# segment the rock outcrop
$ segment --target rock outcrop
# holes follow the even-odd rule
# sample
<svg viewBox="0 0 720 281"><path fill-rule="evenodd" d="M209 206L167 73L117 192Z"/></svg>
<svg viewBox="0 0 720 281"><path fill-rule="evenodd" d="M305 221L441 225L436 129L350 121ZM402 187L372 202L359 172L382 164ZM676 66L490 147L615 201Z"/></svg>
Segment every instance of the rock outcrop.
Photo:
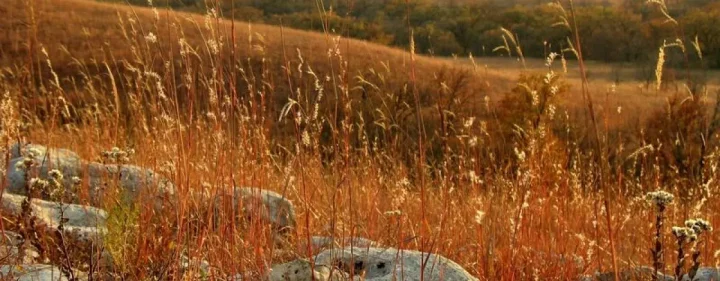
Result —
<svg viewBox="0 0 720 281"><path fill-rule="evenodd" d="M57 267L51 265L41 264L22 264L20 265L0 265L0 280L34 281L64 281L68 280Z"/></svg>
<svg viewBox="0 0 720 281"><path fill-rule="evenodd" d="M363 277L359 280L384 281L398 280L403 281L421 281L421 271L425 281L461 281L478 280L456 263L444 257L434 254L430 254L412 250L401 250L393 248L375 248L347 247L340 249L323 251L315 257L315 264L331 266L349 274L350 272L357 277ZM424 268L422 261L426 261Z"/></svg>
<svg viewBox="0 0 720 281"><path fill-rule="evenodd" d="M308 260L298 259L290 262L276 265L271 268L270 281L313 281L311 280L320 281L342 281L349 280L347 273L327 265L317 264L313 268Z"/></svg>
<svg viewBox="0 0 720 281"><path fill-rule="evenodd" d="M255 218L268 223L278 232L286 232L295 227L296 223L294 206L286 197L273 191L252 187L234 187L222 192L211 200L203 199L214 203L213 209L217 212L225 212L223 213L236 212L234 216L242 216L248 219ZM195 196L202 196L208 199L207 195L198 194Z"/></svg>
<svg viewBox="0 0 720 281"><path fill-rule="evenodd" d="M129 201L136 199L143 191L152 192L163 195L168 194L174 194L175 190L174 185L167 179L159 175L152 170L132 165L105 164L84 160L75 152L65 149L47 148L41 145L29 144L22 146L15 144L10 149L11 158L6 174L8 185L5 191L10 193L24 195L26 191L26 172L18 167L29 157L37 166L31 169L31 176L36 174L40 179L48 179L50 170L59 170L63 176L63 185L69 189L74 187L76 178L86 183L80 184L80 188L86 188L91 204L98 205L106 192L111 188L118 188L123 198ZM50 199L46 196L41 199Z"/></svg>
<svg viewBox="0 0 720 281"><path fill-rule="evenodd" d="M52 228L57 228L61 220L64 220L64 228L65 232L81 240L95 240L106 231L105 224L108 214L103 210L88 206L72 204L60 204L55 202L38 199L34 199L30 201L33 214L40 222ZM20 216L22 212L22 204L26 196L4 193L1 199L1 207L3 211L14 216Z"/></svg>
<svg viewBox="0 0 720 281"><path fill-rule="evenodd" d="M282 230L294 227L296 223L294 205L284 196L275 192L258 188L246 187L236 187L233 192L235 199L242 199L244 213L248 216L259 214L260 218L270 223L278 229ZM240 201L234 200L235 204Z"/></svg>

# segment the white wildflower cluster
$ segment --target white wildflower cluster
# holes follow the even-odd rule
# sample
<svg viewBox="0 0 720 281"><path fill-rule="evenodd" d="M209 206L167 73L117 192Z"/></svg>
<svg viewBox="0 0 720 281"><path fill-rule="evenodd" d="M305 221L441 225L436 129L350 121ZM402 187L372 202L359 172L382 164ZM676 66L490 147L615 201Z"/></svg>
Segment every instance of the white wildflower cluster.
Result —
<svg viewBox="0 0 720 281"><path fill-rule="evenodd" d="M645 197L646 201L655 205L661 208L663 208L672 203L673 199L674 201L674 196L670 193L669 193L665 191L660 190L656 191L647 193Z"/></svg>
<svg viewBox="0 0 720 281"><path fill-rule="evenodd" d="M38 178L31 178L29 182L28 187L32 190L30 191L36 190L40 190L42 191L47 190L50 185L50 182L46 180Z"/></svg>
<svg viewBox="0 0 720 281"><path fill-rule="evenodd" d="M127 163L130 161L130 157L136 152L133 149L129 149L123 150L117 147L114 147L110 149L112 150L102 152L102 157L107 160L111 162L118 163Z"/></svg>
<svg viewBox="0 0 720 281"><path fill-rule="evenodd" d="M49 183L46 187L49 190L51 198L62 202L62 198L66 193L65 187L62 182L64 178L63 173L56 169L54 169L48 172L49 178L50 178Z"/></svg>
<svg viewBox="0 0 720 281"><path fill-rule="evenodd" d="M64 179L64 175L59 170L55 169L48 171L48 174L52 180L59 182L60 182Z"/></svg>
<svg viewBox="0 0 720 281"><path fill-rule="evenodd" d="M20 161L15 164L15 168L18 170L27 171L29 171L32 167L37 166L37 163L32 156L25 156L22 161Z"/></svg>
<svg viewBox="0 0 720 281"><path fill-rule="evenodd" d="M703 219L698 218L694 219L686 220L685 225L686 227L691 229L698 235L702 234L704 232L708 231L712 231L712 227L710 223Z"/></svg>
<svg viewBox="0 0 720 281"><path fill-rule="evenodd" d="M672 232L678 241L683 242L693 242L697 241L699 235L703 234L704 232L711 231L712 227L708 221L701 219L691 219L686 221L684 227L673 227Z"/></svg>
<svg viewBox="0 0 720 281"><path fill-rule="evenodd" d="M693 242L697 240L697 235L692 228L684 227L677 227L677 226L672 228L672 234L675 236L678 241L687 242Z"/></svg>

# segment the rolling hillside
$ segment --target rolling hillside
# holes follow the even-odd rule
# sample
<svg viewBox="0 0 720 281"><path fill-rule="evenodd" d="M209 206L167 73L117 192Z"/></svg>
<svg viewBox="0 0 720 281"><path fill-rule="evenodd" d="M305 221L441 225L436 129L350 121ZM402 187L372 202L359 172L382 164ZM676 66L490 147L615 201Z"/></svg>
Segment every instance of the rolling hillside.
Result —
<svg viewBox="0 0 720 281"><path fill-rule="evenodd" d="M350 69L358 71L382 67L384 63L394 70L409 69L410 54L405 51L352 39L336 41L334 36L279 27L238 22L232 23L226 20L212 20L212 31L207 28L206 17L199 15L158 9L156 15L152 9L102 3L86 0L34 1L34 7L26 1L13 0L0 7L0 14L6 15L0 19L0 62L6 66L26 64L31 57L33 62L41 65L45 59L39 50L45 48L56 71L60 73L68 73L76 63L99 63L110 58L132 60L134 56L128 42L141 42L150 33L157 37L157 45L149 44L152 49L160 49L166 54L178 52L178 38L183 38L202 55L208 55L204 38L209 40L216 35L225 41L222 48L229 51L230 40L235 40L235 56L239 60L264 58L270 66L281 68L285 55L291 65L299 63L298 52L310 66L321 72L329 70L328 51L336 46ZM439 60L418 56L415 67L420 78L432 77L432 74L445 68L451 68L453 64ZM131 24L138 29L133 35ZM28 54L29 47L38 51ZM31 9L36 14L30 15Z"/></svg>

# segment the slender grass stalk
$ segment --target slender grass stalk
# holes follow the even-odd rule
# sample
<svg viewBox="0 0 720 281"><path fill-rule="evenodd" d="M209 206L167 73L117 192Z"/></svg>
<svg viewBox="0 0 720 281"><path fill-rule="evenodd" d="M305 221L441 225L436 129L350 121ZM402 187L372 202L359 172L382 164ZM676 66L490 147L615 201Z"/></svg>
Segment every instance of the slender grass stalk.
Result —
<svg viewBox="0 0 720 281"><path fill-rule="evenodd" d="M592 96L589 92L589 85L583 56L581 40L578 28L576 13L573 0L569 0L570 6L570 11L573 22L574 46L578 60L583 94L587 103L587 112L591 119L595 137L596 151L596 163L599 169L598 171L599 177L598 183L604 196L605 217L608 231L608 236L612 258L612 262L614 274L614 280L619 281L619 274L617 262L617 254L615 246L615 238L613 233L612 214L612 207L610 203L612 197L611 188L607 185L605 175L607 162L605 158L605 152L600 135L599 128L596 119Z"/></svg>

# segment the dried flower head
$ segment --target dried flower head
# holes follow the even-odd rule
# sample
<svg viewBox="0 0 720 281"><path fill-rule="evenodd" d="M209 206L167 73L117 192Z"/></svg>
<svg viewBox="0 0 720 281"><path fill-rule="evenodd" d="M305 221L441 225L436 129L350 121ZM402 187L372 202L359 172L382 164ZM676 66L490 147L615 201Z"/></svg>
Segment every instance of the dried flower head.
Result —
<svg viewBox="0 0 720 281"><path fill-rule="evenodd" d="M55 169L48 171L48 175L53 179L57 181L62 181L64 177L64 175L59 170Z"/></svg>
<svg viewBox="0 0 720 281"><path fill-rule="evenodd" d="M130 162L130 156L131 156L136 152L132 149L129 149L123 150L117 147L112 147L110 151L105 151L101 153L102 157L111 162L123 163L127 163Z"/></svg>
<svg viewBox="0 0 720 281"><path fill-rule="evenodd" d="M28 171L31 168L35 166L37 166L37 162L32 158L30 157L26 157L21 161L20 161L15 164L15 168L18 170Z"/></svg>
<svg viewBox="0 0 720 281"><path fill-rule="evenodd" d="M707 221L703 219L698 218L696 219L691 219L686 221L685 224L687 228L691 228L697 235L703 234L701 233L708 231L712 231L712 227L711 224Z"/></svg>
<svg viewBox="0 0 720 281"><path fill-rule="evenodd" d="M672 233L676 238L678 241L691 242L695 241L697 238L697 234L692 228L686 227L673 227L672 229Z"/></svg>
<svg viewBox="0 0 720 281"><path fill-rule="evenodd" d="M671 204L674 199L674 197L672 194L665 191L658 190L658 191L651 192L647 193L645 197L646 201L655 205L659 207L659 208L663 208L670 204Z"/></svg>
<svg viewBox="0 0 720 281"><path fill-rule="evenodd" d="M28 185L31 190L46 190L50 185L50 184L47 180L36 178L31 178Z"/></svg>

